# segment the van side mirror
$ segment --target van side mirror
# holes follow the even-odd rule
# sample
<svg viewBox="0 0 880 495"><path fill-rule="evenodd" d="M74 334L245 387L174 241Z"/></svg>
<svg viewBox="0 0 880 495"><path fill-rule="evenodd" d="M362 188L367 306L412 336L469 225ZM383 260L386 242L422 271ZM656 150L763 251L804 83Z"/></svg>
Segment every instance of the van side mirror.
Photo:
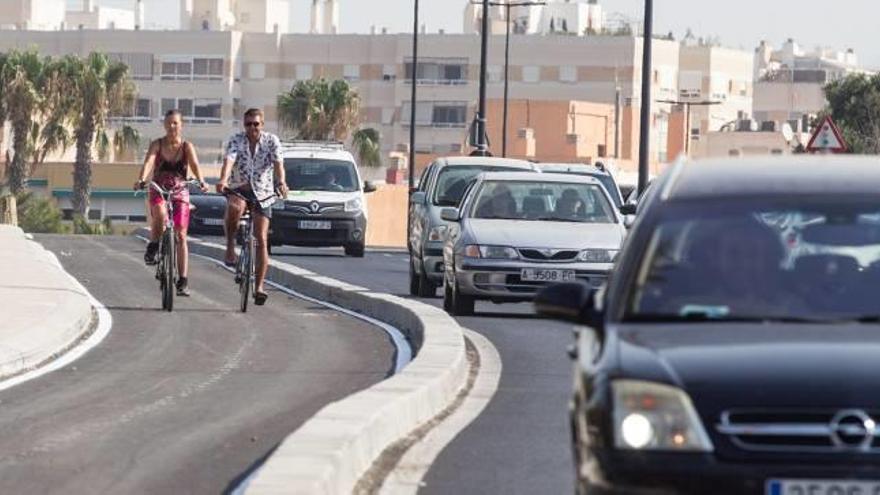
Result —
<svg viewBox="0 0 880 495"><path fill-rule="evenodd" d="M604 314L596 308L596 290L582 282L569 282L551 285L538 292L534 301L534 307L539 315L562 321L585 325L600 330L603 325Z"/></svg>
<svg viewBox="0 0 880 495"><path fill-rule="evenodd" d="M636 215L637 211L637 205L633 203L629 203L621 205L620 210L621 214L626 215Z"/></svg>
<svg viewBox="0 0 880 495"><path fill-rule="evenodd" d="M426 193L423 191L413 192L410 196L410 203L415 204L424 205L426 202Z"/></svg>
<svg viewBox="0 0 880 495"><path fill-rule="evenodd" d="M440 213L441 217L444 221L454 222L458 222L460 219L460 211L456 208L443 208Z"/></svg>
<svg viewBox="0 0 880 495"><path fill-rule="evenodd" d="M365 181L364 183L363 192L366 193L371 193L376 191L377 189L376 185L371 181Z"/></svg>

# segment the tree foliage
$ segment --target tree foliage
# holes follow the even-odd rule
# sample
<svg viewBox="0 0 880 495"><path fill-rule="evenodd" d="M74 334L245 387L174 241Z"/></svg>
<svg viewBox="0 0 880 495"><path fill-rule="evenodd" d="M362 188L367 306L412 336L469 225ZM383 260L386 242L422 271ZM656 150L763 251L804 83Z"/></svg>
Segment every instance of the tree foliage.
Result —
<svg viewBox="0 0 880 495"><path fill-rule="evenodd" d="M828 84L825 88L825 92L828 104L825 114L831 116L839 127L851 151L860 154L880 154L880 74L875 75L855 74Z"/></svg>
<svg viewBox="0 0 880 495"><path fill-rule="evenodd" d="M324 79L299 81L290 90L278 96L279 121L284 128L292 131L297 139L322 141L333 140L344 141L358 124L360 109L360 97L345 80L328 81Z"/></svg>

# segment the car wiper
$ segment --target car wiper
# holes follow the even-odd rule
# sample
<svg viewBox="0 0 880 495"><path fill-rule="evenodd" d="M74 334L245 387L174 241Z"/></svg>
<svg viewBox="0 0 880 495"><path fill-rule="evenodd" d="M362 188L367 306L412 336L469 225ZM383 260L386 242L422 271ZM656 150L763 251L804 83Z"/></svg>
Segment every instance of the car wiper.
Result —
<svg viewBox="0 0 880 495"><path fill-rule="evenodd" d="M585 220L574 219L570 219L555 217L539 217L530 220L543 221L565 222L574 223L586 223Z"/></svg>

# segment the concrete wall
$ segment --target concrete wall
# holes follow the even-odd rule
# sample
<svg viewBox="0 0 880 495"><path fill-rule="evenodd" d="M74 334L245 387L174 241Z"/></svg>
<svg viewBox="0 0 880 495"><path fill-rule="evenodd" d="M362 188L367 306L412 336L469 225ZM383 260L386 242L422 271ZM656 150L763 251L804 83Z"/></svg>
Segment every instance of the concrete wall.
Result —
<svg viewBox="0 0 880 495"><path fill-rule="evenodd" d="M375 192L366 195L369 214L366 242L368 246L395 247L406 247L406 240L408 201L408 187L404 185L383 185Z"/></svg>

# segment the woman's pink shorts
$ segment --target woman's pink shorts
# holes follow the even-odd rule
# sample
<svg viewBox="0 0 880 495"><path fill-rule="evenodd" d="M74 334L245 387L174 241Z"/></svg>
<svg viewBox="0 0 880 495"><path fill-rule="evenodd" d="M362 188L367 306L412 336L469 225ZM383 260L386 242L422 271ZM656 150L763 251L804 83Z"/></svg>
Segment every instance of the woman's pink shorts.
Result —
<svg viewBox="0 0 880 495"><path fill-rule="evenodd" d="M188 194L175 194L172 199L174 209L173 216L173 221L174 225L177 230L183 230L188 229L190 218L190 206ZM152 206L164 206L164 200L162 196L154 190L151 190L149 194L149 204Z"/></svg>

